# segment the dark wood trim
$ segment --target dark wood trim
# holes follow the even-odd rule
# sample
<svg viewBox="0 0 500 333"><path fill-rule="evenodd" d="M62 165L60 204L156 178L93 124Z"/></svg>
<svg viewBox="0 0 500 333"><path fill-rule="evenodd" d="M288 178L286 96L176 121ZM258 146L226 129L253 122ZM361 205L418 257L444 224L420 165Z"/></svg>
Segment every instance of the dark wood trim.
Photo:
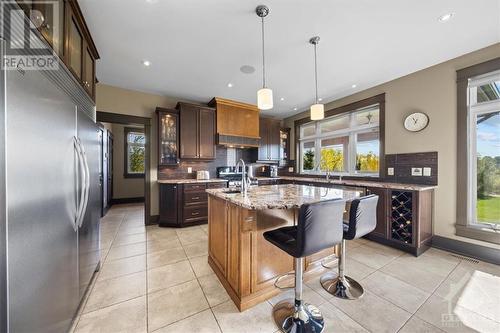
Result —
<svg viewBox="0 0 500 333"><path fill-rule="evenodd" d="M82 28L84 37L88 42L91 50L95 59L100 59L100 56L98 52L94 42L91 36L90 31L83 16L81 9L77 1L75 0L67 0L67 1L71 6L74 13Z"/></svg>
<svg viewBox="0 0 500 333"><path fill-rule="evenodd" d="M134 132L143 133L145 136L145 132L144 128L136 128L124 127L124 172L123 174L124 178L143 178L145 177L145 173L139 174L129 173L128 170L128 142L127 137L130 132ZM145 146L145 151L146 149L146 144ZM145 162L146 160L146 155L145 157ZM146 164L145 166L145 171L146 169Z"/></svg>
<svg viewBox="0 0 500 333"><path fill-rule="evenodd" d="M110 201L112 205L121 204L137 203L141 203L145 202L145 197L135 197L131 198L114 198Z"/></svg>
<svg viewBox="0 0 500 333"><path fill-rule="evenodd" d="M461 241L440 236L433 236L432 247L433 247L451 252L483 261L498 265L500 265L500 250L471 243Z"/></svg>
<svg viewBox="0 0 500 333"><path fill-rule="evenodd" d="M468 220L469 215L468 210L469 205L468 198L469 189L468 180L469 171L468 158L469 160L468 151L469 140L468 133L468 111L467 98L468 82L469 78L498 70L500 70L500 57L485 62L461 69L457 71L457 166L456 215L456 234L460 236L486 241L491 241L492 236L476 228L469 227Z"/></svg>
<svg viewBox="0 0 500 333"><path fill-rule="evenodd" d="M113 113L101 111L96 112L97 121L102 122L113 123L127 125L136 124L141 125L151 125L151 118L142 117L122 114Z"/></svg>
<svg viewBox="0 0 500 333"><path fill-rule="evenodd" d="M147 225L157 225L160 217L158 216L160 215L153 215L149 216L149 219Z"/></svg>
<svg viewBox="0 0 500 333"><path fill-rule="evenodd" d="M325 118L331 117L333 116L351 112L361 108L367 107L371 105L379 104L379 135L380 145L379 177L369 179L382 179L386 176L385 159L385 92L368 98L345 105L325 111ZM309 117L305 117L294 121L294 125L295 131L294 135L295 141L295 156L296 164L295 168L296 173L300 173L300 166L299 145L298 147L300 132L300 126L304 124L312 122ZM359 180L362 177L351 176Z"/></svg>

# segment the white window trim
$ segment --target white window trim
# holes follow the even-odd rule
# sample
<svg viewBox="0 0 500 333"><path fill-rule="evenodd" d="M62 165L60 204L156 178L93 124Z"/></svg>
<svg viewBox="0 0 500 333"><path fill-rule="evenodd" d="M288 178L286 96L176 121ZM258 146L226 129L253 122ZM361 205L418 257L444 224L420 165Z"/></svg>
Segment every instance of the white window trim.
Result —
<svg viewBox="0 0 500 333"><path fill-rule="evenodd" d="M325 175L327 172L320 171L317 167L319 162L315 160L315 168L312 170L303 170L303 158L302 153L303 143L314 141L315 153L315 157L321 156L321 140L349 136L347 170L342 172L331 172L330 175L343 176L374 177L380 177L380 169L378 173L356 172L356 142L358 134L367 133L377 130L380 132L380 122L375 122L372 124L356 125L356 114L367 111L371 109L380 111L379 103L349 112L329 117L319 121L310 122L303 124L299 127L300 136L298 140L299 164L299 171L301 174L320 175ZM321 133L321 124L336 118L340 118L349 116L349 128L339 130L329 133ZM315 135L302 137L303 128L312 124L315 126Z"/></svg>
<svg viewBox="0 0 500 333"><path fill-rule="evenodd" d="M485 228L498 230L498 224L477 221L477 157L477 138L476 125L478 116L486 113L497 112L500 110L500 100L478 103L476 99L477 95L476 91L477 87L493 80L500 80L500 70L480 77L471 79L469 81L468 94L467 98L468 102L468 139L469 144L467 148L468 162L468 188L467 199L468 205L467 210L468 214L467 219L467 226L480 230Z"/></svg>

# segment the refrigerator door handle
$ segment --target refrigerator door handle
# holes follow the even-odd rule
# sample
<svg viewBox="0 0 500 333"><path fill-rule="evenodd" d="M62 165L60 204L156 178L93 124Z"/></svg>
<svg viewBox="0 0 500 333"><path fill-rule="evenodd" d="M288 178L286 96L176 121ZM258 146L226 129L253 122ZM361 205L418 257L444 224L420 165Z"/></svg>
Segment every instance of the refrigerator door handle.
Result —
<svg viewBox="0 0 500 333"><path fill-rule="evenodd" d="M82 153L84 168L84 172L86 176L85 179L85 189L83 202L80 220L78 226L79 227L83 226L83 221L85 214L87 208L90 191L90 174L88 162L84 147L80 140L79 140Z"/></svg>
<svg viewBox="0 0 500 333"><path fill-rule="evenodd" d="M77 151L79 170L82 174L80 186L79 188L80 192L78 199L78 204L74 228L76 232L80 224L80 220L82 219L83 211L83 207L85 192L86 182L87 184L86 178L86 174L83 156L82 152L82 148L80 140L74 136L75 147Z"/></svg>

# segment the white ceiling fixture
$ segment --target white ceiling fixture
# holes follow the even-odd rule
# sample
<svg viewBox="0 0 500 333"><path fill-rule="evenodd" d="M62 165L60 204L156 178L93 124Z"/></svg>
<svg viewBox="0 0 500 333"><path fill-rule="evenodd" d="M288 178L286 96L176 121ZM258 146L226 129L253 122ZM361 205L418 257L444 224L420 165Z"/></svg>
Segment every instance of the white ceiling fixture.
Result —
<svg viewBox="0 0 500 333"><path fill-rule="evenodd" d="M351 87L352 89L353 87L353 89L357 87L356 83L355 85L354 83Z"/></svg>
<svg viewBox="0 0 500 333"><path fill-rule="evenodd" d="M271 89L266 87L265 57L265 42L264 23L264 19L269 13L269 8L264 5L259 5L256 9L256 14L261 18L262 36L262 60L263 82L262 87L257 93L257 102L259 110L269 110L273 108L273 93Z"/></svg>
<svg viewBox="0 0 500 333"><path fill-rule="evenodd" d="M315 81L315 104L311 105L310 110L310 120L320 120L324 118L324 105L319 102L323 99L318 98L318 82L317 59L317 46L320 40L320 36L317 36L310 38L309 43L314 46L314 69L315 75L314 73Z"/></svg>
<svg viewBox="0 0 500 333"><path fill-rule="evenodd" d="M151 62L148 60L143 60L142 63L145 67L149 67L151 66Z"/></svg>
<svg viewBox="0 0 500 333"><path fill-rule="evenodd" d="M448 13L441 15L438 19L439 22L446 22L452 19L454 15L454 13Z"/></svg>
<svg viewBox="0 0 500 333"><path fill-rule="evenodd" d="M280 101L284 101L285 99L286 98L282 97L281 96Z"/></svg>
<svg viewBox="0 0 500 333"><path fill-rule="evenodd" d="M266 81L278 98L272 110L261 111L261 115L284 118L309 109L314 92L311 46L303 42L319 33L322 39L318 67L320 80L319 95L326 102L340 99L360 90L364 90L500 42L500 6L498 0L453 0L419 1L383 0L332 1L310 0L304 8L304 0L264 0L257 2L226 0L170 0L149 4L142 0L78 0L86 21L101 57L95 65L99 83L199 103L206 103L216 96L256 105L256 91L262 86L260 20L254 13L256 5L265 3L274 12L265 19L266 65ZM450 12L456 13L450 22L441 24L437 17ZM243 73L240 68L244 65L254 66L253 74ZM146 69L140 62L144 57L153 63ZM285 102L279 102L279 97L287 95ZM230 81L235 85L230 89L225 86ZM350 88L353 83L358 84L356 89Z"/></svg>
<svg viewBox="0 0 500 333"><path fill-rule="evenodd" d="M232 88L233 86L233 85L230 81L227 85L228 88Z"/></svg>
<svg viewBox="0 0 500 333"><path fill-rule="evenodd" d="M293 110L296 111L299 109L296 107L294 107Z"/></svg>

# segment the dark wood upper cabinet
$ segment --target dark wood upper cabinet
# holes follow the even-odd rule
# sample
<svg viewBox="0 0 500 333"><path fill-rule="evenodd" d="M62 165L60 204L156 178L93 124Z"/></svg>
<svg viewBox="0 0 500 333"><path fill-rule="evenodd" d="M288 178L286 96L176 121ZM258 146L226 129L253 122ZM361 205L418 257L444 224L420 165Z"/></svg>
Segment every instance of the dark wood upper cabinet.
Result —
<svg viewBox="0 0 500 333"><path fill-rule="evenodd" d="M278 162L280 159L280 121L276 119L268 118L260 118L260 130L261 143L259 149L258 157L259 161L274 161Z"/></svg>
<svg viewBox="0 0 500 333"><path fill-rule="evenodd" d="M84 63L84 70L83 85L89 95L93 98L95 97L95 60L90 49L85 42Z"/></svg>
<svg viewBox="0 0 500 333"><path fill-rule="evenodd" d="M65 0L59 0L55 1L35 1L30 5L24 3L20 3L21 6L26 12L29 17L37 18L38 22L33 22L38 29L43 37L52 48L57 55L63 59L64 51L64 38L65 24L64 20L65 16L65 7L66 3ZM35 11L33 16L30 11Z"/></svg>
<svg viewBox="0 0 500 333"><path fill-rule="evenodd" d="M177 165L179 162L179 152L178 148L179 140L179 110L162 108L158 107L156 109L158 129L158 166L166 166Z"/></svg>
<svg viewBox="0 0 500 333"><path fill-rule="evenodd" d="M82 54L84 43L83 36L76 18L72 10L68 7L68 17L67 50L67 63L69 67L77 79L82 83L83 69L83 59Z"/></svg>
<svg viewBox="0 0 500 333"><path fill-rule="evenodd" d="M180 115L180 159L215 159L215 109L194 104L180 102L177 105Z"/></svg>

